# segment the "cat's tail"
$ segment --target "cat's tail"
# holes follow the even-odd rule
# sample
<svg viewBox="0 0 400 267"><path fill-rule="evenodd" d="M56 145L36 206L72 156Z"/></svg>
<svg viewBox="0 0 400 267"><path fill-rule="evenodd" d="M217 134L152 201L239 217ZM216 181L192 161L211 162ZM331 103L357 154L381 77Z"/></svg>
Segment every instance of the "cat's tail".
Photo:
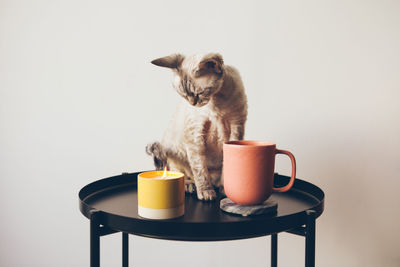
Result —
<svg viewBox="0 0 400 267"><path fill-rule="evenodd" d="M146 147L146 153L153 157L154 163L155 166L157 170L161 170L164 169L165 166L167 166L167 157L165 152L162 146L159 142L155 142L151 144L148 144Z"/></svg>

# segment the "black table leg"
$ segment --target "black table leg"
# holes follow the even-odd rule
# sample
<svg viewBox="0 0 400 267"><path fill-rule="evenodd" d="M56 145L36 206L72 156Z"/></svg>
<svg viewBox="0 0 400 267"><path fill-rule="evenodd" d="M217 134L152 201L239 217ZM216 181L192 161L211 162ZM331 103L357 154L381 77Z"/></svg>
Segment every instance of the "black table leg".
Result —
<svg viewBox="0 0 400 267"><path fill-rule="evenodd" d="M128 261L129 257L129 243L128 234L123 232L122 233L122 266L124 267L128 267L129 263Z"/></svg>
<svg viewBox="0 0 400 267"><path fill-rule="evenodd" d="M277 234L275 233L271 235L271 267L277 267Z"/></svg>
<svg viewBox="0 0 400 267"><path fill-rule="evenodd" d="M307 216L307 223L305 229L305 243L306 241L305 248L305 254L306 252L305 261L305 266L308 267L315 267L315 226L316 212L313 210L308 210L307 212L306 210Z"/></svg>
<svg viewBox="0 0 400 267"><path fill-rule="evenodd" d="M99 267L100 265L100 226L96 218L97 217L95 213L93 213L90 220L90 266L93 267Z"/></svg>

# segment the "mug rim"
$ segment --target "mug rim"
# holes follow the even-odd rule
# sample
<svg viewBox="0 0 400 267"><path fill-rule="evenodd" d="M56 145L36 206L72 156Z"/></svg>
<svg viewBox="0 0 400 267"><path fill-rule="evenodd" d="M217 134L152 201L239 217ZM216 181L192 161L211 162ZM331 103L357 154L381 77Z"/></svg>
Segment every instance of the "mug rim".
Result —
<svg viewBox="0 0 400 267"><path fill-rule="evenodd" d="M276 144L274 142L266 141L246 140L237 140L233 141L230 141L224 142L224 145L236 146L251 147L270 146L276 146Z"/></svg>

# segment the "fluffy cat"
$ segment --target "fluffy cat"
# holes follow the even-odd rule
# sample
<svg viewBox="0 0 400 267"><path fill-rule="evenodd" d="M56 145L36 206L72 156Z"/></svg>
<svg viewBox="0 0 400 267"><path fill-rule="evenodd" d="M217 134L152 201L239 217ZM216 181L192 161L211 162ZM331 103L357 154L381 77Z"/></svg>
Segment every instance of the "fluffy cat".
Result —
<svg viewBox="0 0 400 267"><path fill-rule="evenodd" d="M156 59L151 62L155 65L172 69L174 75L173 86L178 93L184 98L178 107L161 142L156 142L147 146L146 150L148 154L153 156L154 162L157 169L163 169L165 165L171 170L182 171L185 175L185 191L192 193L196 192L199 200L212 200L216 198L214 187L223 192L222 165L222 152L223 142L243 139L247 114L247 98L244 91L244 87L238 71L233 67L225 65L220 54L210 53L205 55L195 55L186 57L180 54L176 54Z"/></svg>

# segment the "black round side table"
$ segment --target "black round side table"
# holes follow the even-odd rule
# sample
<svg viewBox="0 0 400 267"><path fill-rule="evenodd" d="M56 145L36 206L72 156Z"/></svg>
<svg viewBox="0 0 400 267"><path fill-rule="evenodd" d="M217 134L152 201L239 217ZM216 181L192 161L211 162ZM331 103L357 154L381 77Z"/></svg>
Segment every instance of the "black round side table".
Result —
<svg viewBox="0 0 400 267"><path fill-rule="evenodd" d="M95 267L100 266L100 237L106 235L122 231L122 267L128 267L128 233L148 237L172 240L193 241L219 241L240 239L271 235L271 267L277 267L277 234L281 232L287 232L305 237L305 267L315 267L315 221L322 213L324 209L324 192L317 186L297 178L292 189L285 193L274 193L270 198L278 203L277 213L273 215L260 215L244 217L226 213L219 208L219 200L211 202L200 202L194 195L186 194L185 199L185 213L182 217L166 220L150 220L138 216L137 197L137 173L124 174L99 180L89 184L82 188L79 193L79 207L83 215L90 219L90 266ZM283 186L289 181L290 177L275 174L275 187Z"/></svg>

